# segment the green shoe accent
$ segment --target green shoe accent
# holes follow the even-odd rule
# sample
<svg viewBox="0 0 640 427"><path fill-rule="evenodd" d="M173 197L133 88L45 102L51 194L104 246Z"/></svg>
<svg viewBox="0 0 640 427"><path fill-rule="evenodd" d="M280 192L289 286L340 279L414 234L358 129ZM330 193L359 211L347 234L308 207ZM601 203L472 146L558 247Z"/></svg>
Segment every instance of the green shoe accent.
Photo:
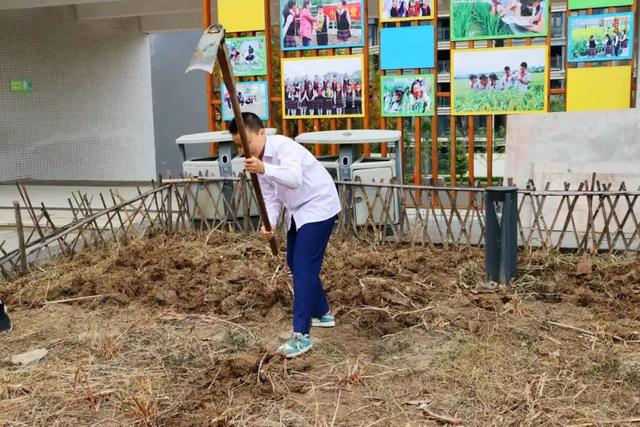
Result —
<svg viewBox="0 0 640 427"><path fill-rule="evenodd" d="M313 327L334 327L336 323L335 321L335 317L328 313L318 318L312 318L311 325Z"/></svg>
<svg viewBox="0 0 640 427"><path fill-rule="evenodd" d="M312 345L311 340L309 335L304 335L300 333L293 333L293 337L277 348L276 352L282 355L287 358L292 358L303 354L312 349Z"/></svg>

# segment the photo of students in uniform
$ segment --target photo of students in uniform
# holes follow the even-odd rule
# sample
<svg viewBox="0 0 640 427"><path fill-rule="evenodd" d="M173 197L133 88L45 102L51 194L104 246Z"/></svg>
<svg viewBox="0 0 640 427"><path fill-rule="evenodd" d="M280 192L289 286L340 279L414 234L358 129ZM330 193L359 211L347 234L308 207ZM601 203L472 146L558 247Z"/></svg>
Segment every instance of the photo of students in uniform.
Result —
<svg viewBox="0 0 640 427"><path fill-rule="evenodd" d="M382 117L390 117L429 116L434 114L434 108L433 75L424 75L382 76L381 81Z"/></svg>
<svg viewBox="0 0 640 427"><path fill-rule="evenodd" d="M568 42L569 62L583 62L617 60L628 60L633 58L633 38L634 30L633 26L634 16L631 12L590 15L570 16L568 23Z"/></svg>
<svg viewBox="0 0 640 427"><path fill-rule="evenodd" d="M363 6L362 1L332 0L281 0L280 28L281 34L281 45L283 50L356 47L363 46Z"/></svg>
<svg viewBox="0 0 640 427"><path fill-rule="evenodd" d="M380 0L380 13L381 21L386 22L394 22L410 20L430 19L434 18L431 5L431 0Z"/></svg>
<svg viewBox="0 0 640 427"><path fill-rule="evenodd" d="M547 26L548 2L543 0L451 0L451 36L454 41L508 38L545 36L548 30Z"/></svg>
<svg viewBox="0 0 640 427"><path fill-rule="evenodd" d="M250 112L259 116L263 120L269 119L268 102L268 85L266 81L251 82L236 82L236 88L237 98L242 112ZM222 106L222 110L223 120L228 121L234 118L230 96L224 84L222 86L222 95L223 99Z"/></svg>
<svg viewBox="0 0 640 427"><path fill-rule="evenodd" d="M266 75L267 73L265 36L257 36L255 37L229 38L225 40L229 53L229 57L233 70L234 76L253 76Z"/></svg>
<svg viewBox="0 0 640 427"><path fill-rule="evenodd" d="M452 51L452 72L454 76L452 87L452 110L454 114L484 114L510 112L518 113L546 111L547 74L547 47L537 47L478 49L474 51Z"/></svg>
<svg viewBox="0 0 640 427"><path fill-rule="evenodd" d="M300 117L363 117L365 107L362 102L366 99L364 94L365 88L363 84L363 55L351 55L347 56L284 59L282 67L284 103L284 113L285 118Z"/></svg>

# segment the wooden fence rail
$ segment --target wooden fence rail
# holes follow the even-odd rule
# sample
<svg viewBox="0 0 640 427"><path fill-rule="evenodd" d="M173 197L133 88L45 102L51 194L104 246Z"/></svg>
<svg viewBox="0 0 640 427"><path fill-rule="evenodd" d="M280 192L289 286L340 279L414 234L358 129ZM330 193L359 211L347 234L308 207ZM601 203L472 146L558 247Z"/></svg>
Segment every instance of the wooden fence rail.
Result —
<svg viewBox="0 0 640 427"><path fill-rule="evenodd" d="M67 199L74 219L67 224L55 225L45 205L34 207L24 186L19 187L22 203L20 212L25 212L32 224L17 231L23 231L24 247L9 248L7 242L0 242L0 276L8 278L23 270L21 265L25 257L30 265L57 256L71 257L82 247L116 240L126 243L132 239L159 232L198 231L207 232L216 229L248 233L258 231L257 205L250 181L243 176L231 179L212 178L175 179L153 184L153 188L145 192L139 189L136 197L124 201L117 191L110 189L99 195L101 208L97 211L85 193L74 193ZM379 243L407 243L430 246L477 246L483 244L485 231L484 189L475 187L444 187L337 181L337 185L343 209L339 216L336 231L338 238L356 238ZM598 182L595 178L590 182L580 183L576 189L565 183L562 190L551 190L549 183L540 191L531 183L518 191L518 241L524 250L544 249L551 250L569 249L581 253L637 253L640 249L640 209L638 202L640 191L628 191L623 183L617 188Z"/></svg>

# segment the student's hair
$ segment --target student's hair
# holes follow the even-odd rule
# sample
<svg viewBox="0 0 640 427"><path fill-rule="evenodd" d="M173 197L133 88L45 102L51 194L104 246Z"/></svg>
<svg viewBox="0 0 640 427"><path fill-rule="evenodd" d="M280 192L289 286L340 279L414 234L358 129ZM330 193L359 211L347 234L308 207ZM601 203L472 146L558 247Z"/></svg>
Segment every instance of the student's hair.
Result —
<svg viewBox="0 0 640 427"><path fill-rule="evenodd" d="M490 73L489 78L489 79L493 80L497 80L497 75L495 73Z"/></svg>
<svg viewBox="0 0 640 427"><path fill-rule="evenodd" d="M481 74L479 78L481 80L486 80L487 78L488 77L484 74Z"/></svg>
<svg viewBox="0 0 640 427"><path fill-rule="evenodd" d="M254 133L258 133L264 126L262 121L255 113L247 112L243 112L242 117L246 130ZM228 128L229 132L233 135L237 135L239 131L237 123L235 117L230 123Z"/></svg>
<svg viewBox="0 0 640 427"><path fill-rule="evenodd" d="M303 8L307 8L309 6L310 2L310 0L304 0L303 3Z"/></svg>
<svg viewBox="0 0 640 427"><path fill-rule="evenodd" d="M295 1L293 0L289 0L285 5L285 6L282 12L284 17L285 21L289 14L290 9L292 9L295 5Z"/></svg>
<svg viewBox="0 0 640 427"><path fill-rule="evenodd" d="M505 66L504 69L506 71L510 71L511 70L510 66Z"/></svg>
<svg viewBox="0 0 640 427"><path fill-rule="evenodd" d="M527 62L523 62L519 65L524 68L528 68L528 66Z"/></svg>
<svg viewBox="0 0 640 427"><path fill-rule="evenodd" d="M421 87L422 85L422 84L420 80L417 79L413 81L411 85L411 91L413 91L413 89L416 84L420 84Z"/></svg>
<svg viewBox="0 0 640 427"><path fill-rule="evenodd" d="M347 3L346 0L342 0L342 5L345 6L346 6Z"/></svg>
<svg viewBox="0 0 640 427"><path fill-rule="evenodd" d="M469 80L476 79L477 79L477 76L474 74L470 74L469 76Z"/></svg>

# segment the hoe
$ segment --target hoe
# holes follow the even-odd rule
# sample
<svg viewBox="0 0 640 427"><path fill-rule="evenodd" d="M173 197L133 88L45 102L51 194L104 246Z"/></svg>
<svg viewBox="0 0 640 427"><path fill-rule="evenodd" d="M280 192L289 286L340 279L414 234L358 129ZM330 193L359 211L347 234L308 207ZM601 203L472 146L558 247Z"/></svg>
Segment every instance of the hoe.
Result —
<svg viewBox="0 0 640 427"><path fill-rule="evenodd" d="M229 54L225 42L225 31L222 26L215 24L209 27L204 33L193 56L190 64L186 71L201 70L212 74L217 60L220 67L224 83L229 94L234 117L237 124L245 155L249 156L250 152L247 135L238 100L235 86L232 67L229 58ZM250 173L251 179L259 209L260 217L266 231L271 231L271 228L258 178L256 174ZM269 241L274 257L278 252L277 245L275 239Z"/></svg>

